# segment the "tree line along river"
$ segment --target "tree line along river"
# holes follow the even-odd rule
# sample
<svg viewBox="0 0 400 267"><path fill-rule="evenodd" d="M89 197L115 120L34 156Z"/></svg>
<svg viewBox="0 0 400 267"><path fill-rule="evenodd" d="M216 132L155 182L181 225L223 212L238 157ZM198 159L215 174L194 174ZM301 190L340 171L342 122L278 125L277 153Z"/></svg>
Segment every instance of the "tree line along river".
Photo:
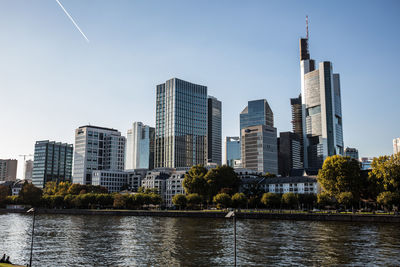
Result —
<svg viewBox="0 0 400 267"><path fill-rule="evenodd" d="M233 221L228 219L115 216L61 215L41 214L36 216L33 256L33 266L233 266ZM308 221L257 220L246 219L238 219L237 224L237 256L238 266L286 266L290 265L305 266L400 266L400 232L397 224L379 223L355 223ZM9 254L13 263L26 265L29 261L32 216L24 214L0 214L0 253Z"/></svg>

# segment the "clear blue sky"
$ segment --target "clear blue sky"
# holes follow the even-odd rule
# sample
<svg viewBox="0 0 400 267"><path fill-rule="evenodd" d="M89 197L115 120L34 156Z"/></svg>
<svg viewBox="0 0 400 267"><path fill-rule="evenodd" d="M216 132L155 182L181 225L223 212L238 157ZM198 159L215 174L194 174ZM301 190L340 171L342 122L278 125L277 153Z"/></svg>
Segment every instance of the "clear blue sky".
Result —
<svg viewBox="0 0 400 267"><path fill-rule="evenodd" d="M155 125L155 86L173 77L208 86L209 93L223 102L223 137L239 134L239 114L249 100L266 98L272 107L278 132L291 130L291 115L289 98L298 96L300 89L298 38L305 35L305 15L309 16L311 57L317 61L328 60L333 62L334 71L341 74L343 120L345 146L358 148L361 156L375 156L392 153L392 139L400 136L399 102L400 98L400 15L400 1L146 1L60 0L91 41L86 41L63 12L55 0L0 0L0 97L1 109L0 158L18 158L19 154L33 154L35 141L45 139L74 143L74 128L86 124L117 128L125 135L133 120Z"/></svg>

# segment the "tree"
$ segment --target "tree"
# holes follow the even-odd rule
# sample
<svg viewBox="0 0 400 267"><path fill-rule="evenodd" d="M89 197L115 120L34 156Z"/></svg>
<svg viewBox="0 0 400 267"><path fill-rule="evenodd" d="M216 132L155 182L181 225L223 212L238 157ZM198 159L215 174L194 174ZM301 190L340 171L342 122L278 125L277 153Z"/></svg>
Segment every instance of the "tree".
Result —
<svg viewBox="0 0 400 267"><path fill-rule="evenodd" d="M317 198L315 194L298 194L297 197L300 205L302 205L309 208L312 208L314 204L315 203L317 202Z"/></svg>
<svg viewBox="0 0 400 267"><path fill-rule="evenodd" d="M317 177L318 181L326 192L337 199L342 192L351 192L357 202L360 196L361 189L360 167L358 161L349 157L345 157L338 155L328 157L324 162L321 171L320 169Z"/></svg>
<svg viewBox="0 0 400 267"><path fill-rule="evenodd" d="M291 208L295 208L297 206L298 202L298 200L295 194L291 192L290 192L282 195L282 202L286 207Z"/></svg>
<svg viewBox="0 0 400 267"><path fill-rule="evenodd" d="M400 203L400 197L399 193L395 192L392 192L386 191L381 193L380 193L377 198L377 200L378 204L389 210L392 210L393 206L396 205L398 207Z"/></svg>
<svg viewBox="0 0 400 267"><path fill-rule="evenodd" d="M46 183L44 188L43 190L43 194L46 195L55 195L57 192L57 182L53 181L50 181Z"/></svg>
<svg viewBox="0 0 400 267"><path fill-rule="evenodd" d="M142 207L145 203L145 194L143 193L138 193L136 194L135 195L135 202L138 207L142 208Z"/></svg>
<svg viewBox="0 0 400 267"><path fill-rule="evenodd" d="M241 208L245 207L247 203L247 199L244 193L237 193L232 196L232 206L235 208Z"/></svg>
<svg viewBox="0 0 400 267"><path fill-rule="evenodd" d="M209 195L210 197L216 195L223 188L232 188L232 192L237 192L240 184L240 180L232 167L225 165L223 165L209 170L207 174L206 173L205 178L209 187L208 189Z"/></svg>
<svg viewBox="0 0 400 267"><path fill-rule="evenodd" d="M271 173L267 172L266 173L262 175L262 177L267 178L273 178L277 177L276 174Z"/></svg>
<svg viewBox="0 0 400 267"><path fill-rule="evenodd" d="M281 198L279 194L277 194L269 192L270 193L264 193L261 199L261 203L266 206L266 207L271 209L273 208L277 208L279 207L281 202Z"/></svg>
<svg viewBox="0 0 400 267"><path fill-rule="evenodd" d="M371 166L373 170L369 174L369 178L375 178L385 191L396 192L400 192L400 153L390 156L382 156L378 158L374 158Z"/></svg>
<svg viewBox="0 0 400 267"><path fill-rule="evenodd" d="M151 193L150 195L149 193L150 199L150 204L155 205L160 205L162 203L162 199L160 195L155 193Z"/></svg>
<svg viewBox="0 0 400 267"><path fill-rule="evenodd" d="M199 165L195 165L197 166L192 166L191 168L185 176L183 182L183 186L187 194L195 193L199 194L201 196L206 196L208 193L208 185L205 176L207 173L207 169L203 167L205 166Z"/></svg>
<svg viewBox="0 0 400 267"><path fill-rule="evenodd" d="M344 205L346 209L354 204L354 198L352 193L350 192L344 192L340 193L337 199L338 203Z"/></svg>
<svg viewBox="0 0 400 267"><path fill-rule="evenodd" d="M332 204L333 203L332 198L330 195L325 192L323 192L317 195L317 202L320 208L323 208L327 206Z"/></svg>
<svg viewBox="0 0 400 267"><path fill-rule="evenodd" d="M181 194L177 194L175 195L174 195L172 199L172 203L180 209L184 209L185 208L187 203L187 199L185 195Z"/></svg>
<svg viewBox="0 0 400 267"><path fill-rule="evenodd" d="M33 184L25 183L22 188L19 194L20 197L22 202L25 204L31 205L34 206L39 206L41 201L42 191L41 189L34 186Z"/></svg>
<svg viewBox="0 0 400 267"><path fill-rule="evenodd" d="M64 196L64 204L67 208L71 208L75 207L73 201L74 199L74 195L68 194Z"/></svg>
<svg viewBox="0 0 400 267"><path fill-rule="evenodd" d="M126 200L128 198L124 195L120 194L115 194L114 197L113 207L116 208L125 208L126 206Z"/></svg>
<svg viewBox="0 0 400 267"><path fill-rule="evenodd" d="M114 200L111 194L96 194L96 203L102 208L113 205Z"/></svg>
<svg viewBox="0 0 400 267"><path fill-rule="evenodd" d="M196 193L194 193L186 196L188 207L192 209L198 208L202 201L202 199L200 195Z"/></svg>
<svg viewBox="0 0 400 267"><path fill-rule="evenodd" d="M226 208L230 207L232 203L231 197L228 194L224 193L220 193L216 195L215 195L213 199L213 202L217 204L217 208L219 209Z"/></svg>
<svg viewBox="0 0 400 267"><path fill-rule="evenodd" d="M72 184L69 188L67 192L67 193L72 195L76 195L81 194L79 193L83 190L86 190L86 185L76 184Z"/></svg>
<svg viewBox="0 0 400 267"><path fill-rule="evenodd" d="M11 192L10 188L6 186L0 185L0 207L6 204L7 195L8 196L9 196Z"/></svg>

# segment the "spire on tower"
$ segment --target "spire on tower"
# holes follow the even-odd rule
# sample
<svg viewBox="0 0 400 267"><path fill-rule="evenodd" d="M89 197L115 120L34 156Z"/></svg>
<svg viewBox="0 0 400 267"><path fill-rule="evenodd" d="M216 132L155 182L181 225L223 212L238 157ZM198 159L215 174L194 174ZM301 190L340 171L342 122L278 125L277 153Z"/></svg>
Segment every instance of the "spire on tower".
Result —
<svg viewBox="0 0 400 267"><path fill-rule="evenodd" d="M309 39L309 35L308 22L308 15L306 15L306 38Z"/></svg>

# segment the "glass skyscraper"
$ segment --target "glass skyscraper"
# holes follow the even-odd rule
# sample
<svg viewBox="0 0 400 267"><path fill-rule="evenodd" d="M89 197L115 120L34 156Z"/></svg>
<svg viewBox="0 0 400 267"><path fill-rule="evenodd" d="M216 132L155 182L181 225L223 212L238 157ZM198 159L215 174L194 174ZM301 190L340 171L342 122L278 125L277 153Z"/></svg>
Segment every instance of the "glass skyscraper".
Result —
<svg viewBox="0 0 400 267"><path fill-rule="evenodd" d="M321 168L326 157L338 154L343 155L344 151L342 121L341 98L340 79L339 74L334 74L331 62L326 61L319 63L319 69L315 69L315 61L311 59L308 49L308 38L300 38L300 55L302 110L304 165L305 168Z"/></svg>
<svg viewBox="0 0 400 267"><path fill-rule="evenodd" d="M154 127L152 127L145 125L141 122L134 122L131 129L128 130L127 135L125 157L125 170L140 169L150 169L150 170L154 168L154 141L155 131Z"/></svg>
<svg viewBox="0 0 400 267"><path fill-rule="evenodd" d="M73 183L88 184L92 184L92 170L124 170L124 161L125 139L118 130L108 128L93 126L88 126L82 126L75 130L75 148L74 155L73 178Z"/></svg>
<svg viewBox="0 0 400 267"><path fill-rule="evenodd" d="M207 87L195 84L175 78L173 78L157 86L156 91L156 117L155 150L155 167L158 168L166 167L171 168L186 167L190 167L194 165L207 163Z"/></svg>
<svg viewBox="0 0 400 267"><path fill-rule="evenodd" d="M208 155L208 163L215 163L218 165L222 165L222 106L221 102L214 97L208 95L208 137L207 143L208 147L207 151Z"/></svg>
<svg viewBox="0 0 400 267"><path fill-rule="evenodd" d="M266 99L261 99L259 100L248 101L248 105L240 114L240 130L247 127L251 126L262 125L267 125L273 127L274 123L273 118L273 113Z"/></svg>
<svg viewBox="0 0 400 267"><path fill-rule="evenodd" d="M226 137L226 144L225 151L226 165L233 167L235 166L234 162L241 159L241 158L240 137Z"/></svg>
<svg viewBox="0 0 400 267"><path fill-rule="evenodd" d="M38 187L43 188L47 182L52 181L58 182L65 181L71 181L72 169L73 145L69 144L51 141L45 140L47 141L37 141L35 145L34 159L32 175L32 183Z"/></svg>

